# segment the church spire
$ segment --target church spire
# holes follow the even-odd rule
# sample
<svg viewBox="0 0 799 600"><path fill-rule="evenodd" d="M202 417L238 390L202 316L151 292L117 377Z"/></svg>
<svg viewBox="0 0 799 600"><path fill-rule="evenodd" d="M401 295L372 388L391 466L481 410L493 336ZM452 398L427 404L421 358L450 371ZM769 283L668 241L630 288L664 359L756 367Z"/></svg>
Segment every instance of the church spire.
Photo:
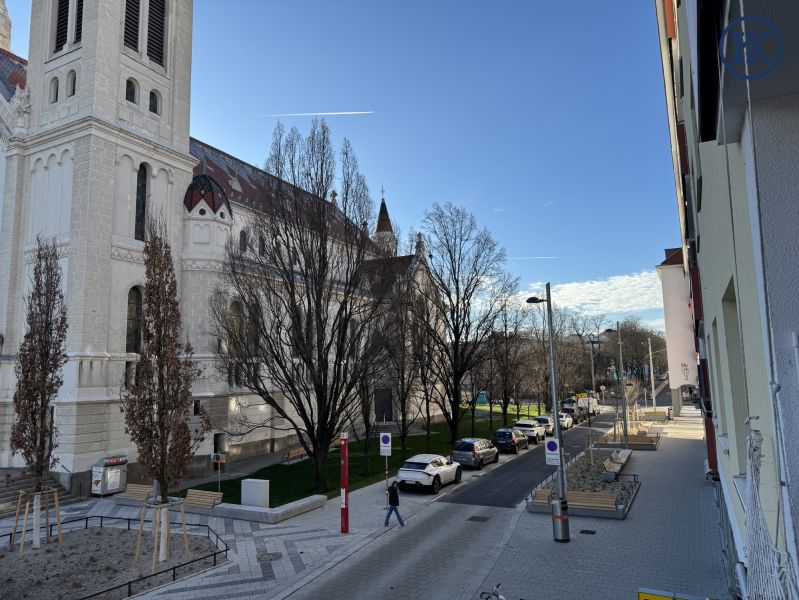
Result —
<svg viewBox="0 0 799 600"><path fill-rule="evenodd" d="M388 256L396 256L397 250L397 242L396 237L393 231L393 227L389 216L384 194L384 191L381 187L381 201L377 223L375 236L375 240L383 249Z"/></svg>
<svg viewBox="0 0 799 600"><path fill-rule="evenodd" d="M0 0L0 49L10 51L11 31L11 23L6 4L6 0Z"/></svg>

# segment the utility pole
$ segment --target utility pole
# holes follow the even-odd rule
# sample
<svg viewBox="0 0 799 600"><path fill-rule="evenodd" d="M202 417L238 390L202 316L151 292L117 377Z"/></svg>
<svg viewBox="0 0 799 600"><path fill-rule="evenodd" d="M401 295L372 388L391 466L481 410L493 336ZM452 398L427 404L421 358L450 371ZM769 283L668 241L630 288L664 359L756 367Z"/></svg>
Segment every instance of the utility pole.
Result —
<svg viewBox="0 0 799 600"><path fill-rule="evenodd" d="M616 330L618 338L619 362L619 385L622 404L623 427L624 443L624 448L626 449L628 445L627 404L624 383L624 376L621 334L620 328L620 324L617 320L617 325Z"/></svg>
<svg viewBox="0 0 799 600"><path fill-rule="evenodd" d="M650 373L651 387L653 410L653 414L657 414L656 401L655 384L655 380L653 366L653 357L651 343L651 338L648 337L648 347L649 353Z"/></svg>

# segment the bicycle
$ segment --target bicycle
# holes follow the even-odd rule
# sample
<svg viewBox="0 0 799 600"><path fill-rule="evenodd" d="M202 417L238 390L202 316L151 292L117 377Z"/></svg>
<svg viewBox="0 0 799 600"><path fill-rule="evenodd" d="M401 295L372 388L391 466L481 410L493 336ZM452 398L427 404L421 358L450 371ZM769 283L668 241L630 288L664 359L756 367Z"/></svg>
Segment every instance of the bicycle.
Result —
<svg viewBox="0 0 799 600"><path fill-rule="evenodd" d="M481 600L505 600L505 596L499 594L497 590L500 586L500 582L489 592L481 592L480 597Z"/></svg>

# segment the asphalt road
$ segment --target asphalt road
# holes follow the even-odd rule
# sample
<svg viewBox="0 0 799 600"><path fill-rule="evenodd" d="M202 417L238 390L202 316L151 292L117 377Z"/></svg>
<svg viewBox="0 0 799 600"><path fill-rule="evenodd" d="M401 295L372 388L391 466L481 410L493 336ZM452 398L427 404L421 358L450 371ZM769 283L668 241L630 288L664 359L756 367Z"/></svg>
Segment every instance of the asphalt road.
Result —
<svg viewBox="0 0 799 600"><path fill-rule="evenodd" d="M504 463L471 480L465 485L458 486L439 501L450 503L509 508L517 506L532 489L545 478L555 471L555 467L545 465L544 441L536 445L531 444L530 449L521 453L513 460ZM565 459L577 454L587 447L587 420L583 423L563 432ZM605 413L592 419L594 438L612 426L613 413Z"/></svg>

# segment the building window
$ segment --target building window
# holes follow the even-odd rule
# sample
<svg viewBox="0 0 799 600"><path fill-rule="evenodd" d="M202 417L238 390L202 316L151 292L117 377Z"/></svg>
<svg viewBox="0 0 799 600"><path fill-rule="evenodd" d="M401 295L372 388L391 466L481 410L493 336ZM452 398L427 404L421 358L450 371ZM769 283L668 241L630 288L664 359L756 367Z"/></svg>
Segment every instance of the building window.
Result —
<svg viewBox="0 0 799 600"><path fill-rule="evenodd" d="M154 90L151 90L149 96L149 111L155 114L160 114L160 100L158 92Z"/></svg>
<svg viewBox="0 0 799 600"><path fill-rule="evenodd" d="M51 80L50 87L50 102L55 103L59 100L59 81L57 77L55 77Z"/></svg>
<svg viewBox="0 0 799 600"><path fill-rule="evenodd" d="M259 255L261 256L265 256L266 252L266 250L265 239L263 235L259 235Z"/></svg>
<svg viewBox="0 0 799 600"><path fill-rule="evenodd" d="M77 43L81 41L82 37L82 29L83 7L83 0L77 0L76 5L75 25L74 42Z"/></svg>
<svg viewBox="0 0 799 600"><path fill-rule="evenodd" d="M140 354L141 352L143 299L141 290L137 287L134 287L129 290L127 312L126 347L126 352L131 353Z"/></svg>
<svg viewBox="0 0 799 600"><path fill-rule="evenodd" d="M58 52L63 49L67 41L68 22L69 12L69 0L58 0L57 5L55 32L55 39L54 52Z"/></svg>
<svg viewBox="0 0 799 600"><path fill-rule="evenodd" d="M166 9L166 0L150 0L149 5L148 27L147 38L147 53L150 60L164 67L164 53Z"/></svg>
<svg viewBox="0 0 799 600"><path fill-rule="evenodd" d="M247 248L247 232L242 230L239 235L239 250L242 254L246 252Z"/></svg>
<svg viewBox="0 0 799 600"><path fill-rule="evenodd" d="M231 334L230 346L233 350L233 360L228 372L228 382L230 386L241 386L243 378L243 366L239 357L241 356L240 345L242 341L243 333L243 310L240 302L234 301L231 305Z"/></svg>
<svg viewBox="0 0 799 600"><path fill-rule="evenodd" d="M125 96L127 101L133 103L137 103L137 95L138 87L135 80L129 78L126 82L125 92Z"/></svg>
<svg viewBox="0 0 799 600"><path fill-rule="evenodd" d="M67 78L67 96L70 97L74 96L76 92L76 72L73 70L68 73Z"/></svg>
<svg viewBox="0 0 799 600"><path fill-rule="evenodd" d="M139 168L137 174L136 196L135 219L135 234L134 236L136 240L144 241L145 237L145 225L147 194L147 169L144 163Z"/></svg>
<svg viewBox="0 0 799 600"><path fill-rule="evenodd" d="M139 30L140 0L126 0L125 7L124 36L124 45L138 52Z"/></svg>

